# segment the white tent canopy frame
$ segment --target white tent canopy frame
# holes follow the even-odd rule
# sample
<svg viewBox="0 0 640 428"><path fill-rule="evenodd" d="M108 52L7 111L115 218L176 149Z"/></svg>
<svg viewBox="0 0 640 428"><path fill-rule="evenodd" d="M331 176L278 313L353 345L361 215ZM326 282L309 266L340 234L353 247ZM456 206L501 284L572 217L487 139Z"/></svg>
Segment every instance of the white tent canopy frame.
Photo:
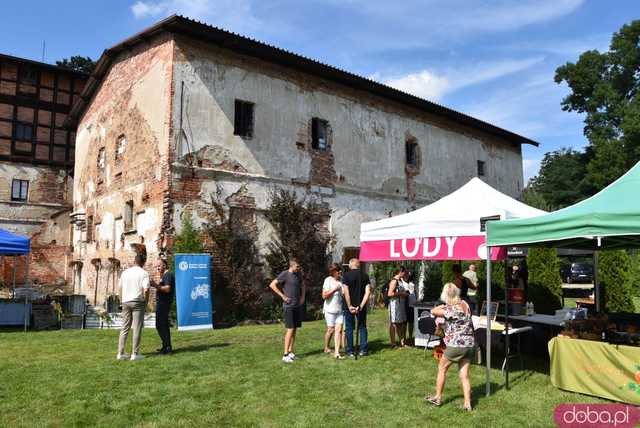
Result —
<svg viewBox="0 0 640 428"><path fill-rule="evenodd" d="M499 248L495 248L493 252L485 244L486 235L481 226L481 218L498 217L503 220L527 218L543 215L544 211L529 206L495 189L476 177L455 191L433 203L415 211L389 218L361 224L360 259L364 261L443 260L487 260L487 280L490 285L491 258L497 259ZM490 392L491 337L491 322L487 316L486 374L487 378L487 393ZM487 308L491 301L491 290L488 286L487 295ZM439 252L433 250L438 244L442 247ZM451 242L458 243L457 247L452 247Z"/></svg>

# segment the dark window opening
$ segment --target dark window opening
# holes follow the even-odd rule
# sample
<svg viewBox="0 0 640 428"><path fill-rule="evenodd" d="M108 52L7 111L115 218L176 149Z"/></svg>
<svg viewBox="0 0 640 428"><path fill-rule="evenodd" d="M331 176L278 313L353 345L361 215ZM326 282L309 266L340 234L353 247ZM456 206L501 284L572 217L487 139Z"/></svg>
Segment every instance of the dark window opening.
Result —
<svg viewBox="0 0 640 428"><path fill-rule="evenodd" d="M99 149L97 157L97 167L101 170L105 168L106 164L106 155L105 148L103 147Z"/></svg>
<svg viewBox="0 0 640 428"><path fill-rule="evenodd" d="M312 148L316 150L325 151L328 149L328 143L327 139L328 133L328 121L322 119L316 118L312 118Z"/></svg>
<svg viewBox="0 0 640 428"><path fill-rule="evenodd" d="M22 123L15 123L15 140L22 140L31 141L33 136L33 126L28 124Z"/></svg>
<svg viewBox="0 0 640 428"><path fill-rule="evenodd" d="M93 216L88 216L87 219L86 238L86 242L93 242L94 238L93 239L94 233L94 220Z"/></svg>
<svg viewBox="0 0 640 428"><path fill-rule="evenodd" d="M19 72L19 79L21 83L32 84L36 85L37 81L37 70L29 67L27 66L21 66Z"/></svg>
<svg viewBox="0 0 640 428"><path fill-rule="evenodd" d="M408 140L405 144L406 165L412 167L418 167L418 151L417 153L418 146L416 140Z"/></svg>
<svg viewBox="0 0 640 428"><path fill-rule="evenodd" d="M485 176L485 162L483 161L477 161L477 174L479 177L484 176Z"/></svg>
<svg viewBox="0 0 640 428"><path fill-rule="evenodd" d="M130 200L125 203L123 216L124 226L125 231L129 231L133 229L134 228L133 219L134 212L133 208L134 208L133 202L134 201Z"/></svg>
<svg viewBox="0 0 640 428"><path fill-rule="evenodd" d="M13 179L12 182L12 186L11 201L22 201L24 202L28 200L28 196L29 180Z"/></svg>
<svg viewBox="0 0 640 428"><path fill-rule="evenodd" d="M254 131L254 103L239 100L235 100L234 130L234 135L236 135L252 139Z"/></svg>

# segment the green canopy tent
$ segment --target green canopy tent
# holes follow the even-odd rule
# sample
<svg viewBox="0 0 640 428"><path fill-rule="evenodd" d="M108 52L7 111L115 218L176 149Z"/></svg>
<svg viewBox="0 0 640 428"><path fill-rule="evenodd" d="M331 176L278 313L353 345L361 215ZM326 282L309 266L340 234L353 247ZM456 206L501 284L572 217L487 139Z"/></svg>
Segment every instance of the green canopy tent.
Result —
<svg viewBox="0 0 640 428"><path fill-rule="evenodd" d="M640 248L640 161L619 179L595 195L572 206L550 213L530 218L487 222L487 252L493 247L512 246L551 246L559 248L585 249L594 250L596 259L598 250L606 250ZM487 305L490 305L490 259L487 259ZM595 287L596 311L600 310L600 294L596 274ZM487 367L487 396L490 392L489 361ZM490 349L490 341L486 348Z"/></svg>

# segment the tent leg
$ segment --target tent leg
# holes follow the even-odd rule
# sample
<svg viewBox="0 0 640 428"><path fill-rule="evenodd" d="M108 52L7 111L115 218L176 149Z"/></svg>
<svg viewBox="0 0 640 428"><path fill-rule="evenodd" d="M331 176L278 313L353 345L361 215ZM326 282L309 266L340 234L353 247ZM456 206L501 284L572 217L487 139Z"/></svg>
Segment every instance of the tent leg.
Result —
<svg viewBox="0 0 640 428"><path fill-rule="evenodd" d="M508 263L506 258L504 262L505 278L505 298L504 302L505 306L505 359L504 364L505 386L506 390L509 390L509 363L510 347L509 324L509 284Z"/></svg>
<svg viewBox="0 0 640 428"><path fill-rule="evenodd" d="M596 250L593 255L593 269L594 277L593 275L594 287L594 291L595 309L596 313L601 313L601 293L599 281L598 276L598 251Z"/></svg>
<svg viewBox="0 0 640 428"><path fill-rule="evenodd" d="M26 256L25 254L26 266L25 283L25 287L31 288L30 287L30 263L29 254L27 254Z"/></svg>
<svg viewBox="0 0 640 428"><path fill-rule="evenodd" d="M27 330L28 314L28 302L26 294L25 295L24 314L24 331L26 334Z"/></svg>
<svg viewBox="0 0 640 428"><path fill-rule="evenodd" d="M13 280L12 295L12 299L16 298L15 297L16 281L16 268L17 258L15 255L13 258Z"/></svg>
<svg viewBox="0 0 640 428"><path fill-rule="evenodd" d="M486 263L486 279L487 283L486 300L487 301L486 306L487 310L486 317L486 391L486 396L490 396L491 392L491 316L490 312L491 302L491 247L487 246Z"/></svg>

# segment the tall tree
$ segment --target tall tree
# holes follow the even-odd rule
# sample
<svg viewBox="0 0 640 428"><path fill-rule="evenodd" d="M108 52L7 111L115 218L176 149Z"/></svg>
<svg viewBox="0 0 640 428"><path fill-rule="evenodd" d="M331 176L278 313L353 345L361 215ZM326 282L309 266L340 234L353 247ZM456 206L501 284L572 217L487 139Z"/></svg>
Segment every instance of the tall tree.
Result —
<svg viewBox="0 0 640 428"><path fill-rule="evenodd" d="M584 52L576 63L567 63L556 70L555 81L559 83L565 82L572 92L561 101L563 110L586 114L584 131L594 155L587 166L586 182L593 185L591 193L600 190L615 180L640 160L640 100L637 95L640 84L640 19L623 26L618 32L613 34L609 50L602 53L597 50Z"/></svg>
<svg viewBox="0 0 640 428"><path fill-rule="evenodd" d="M561 279L559 271L560 265L556 248L531 248L528 254L527 261L529 273L528 284L527 299L533 302L537 313L552 314L558 309L562 308L562 296Z"/></svg>
<svg viewBox="0 0 640 428"><path fill-rule="evenodd" d="M56 62L56 65L60 67L89 74L95 69L96 63L89 57L76 56L72 56L69 58L65 58Z"/></svg>
<svg viewBox="0 0 640 428"><path fill-rule="evenodd" d="M598 260L598 271L600 282L604 289L604 307L607 312L634 312L633 293L631 259L627 253L622 250L616 251L601 251Z"/></svg>
<svg viewBox="0 0 640 428"><path fill-rule="evenodd" d="M538 176L531 179L523 198L528 198L527 202L541 209L556 210L573 204L588 196L589 187L584 182L586 171L586 165L590 157L588 152L581 152L568 148L563 148L556 151L546 153L542 161Z"/></svg>

